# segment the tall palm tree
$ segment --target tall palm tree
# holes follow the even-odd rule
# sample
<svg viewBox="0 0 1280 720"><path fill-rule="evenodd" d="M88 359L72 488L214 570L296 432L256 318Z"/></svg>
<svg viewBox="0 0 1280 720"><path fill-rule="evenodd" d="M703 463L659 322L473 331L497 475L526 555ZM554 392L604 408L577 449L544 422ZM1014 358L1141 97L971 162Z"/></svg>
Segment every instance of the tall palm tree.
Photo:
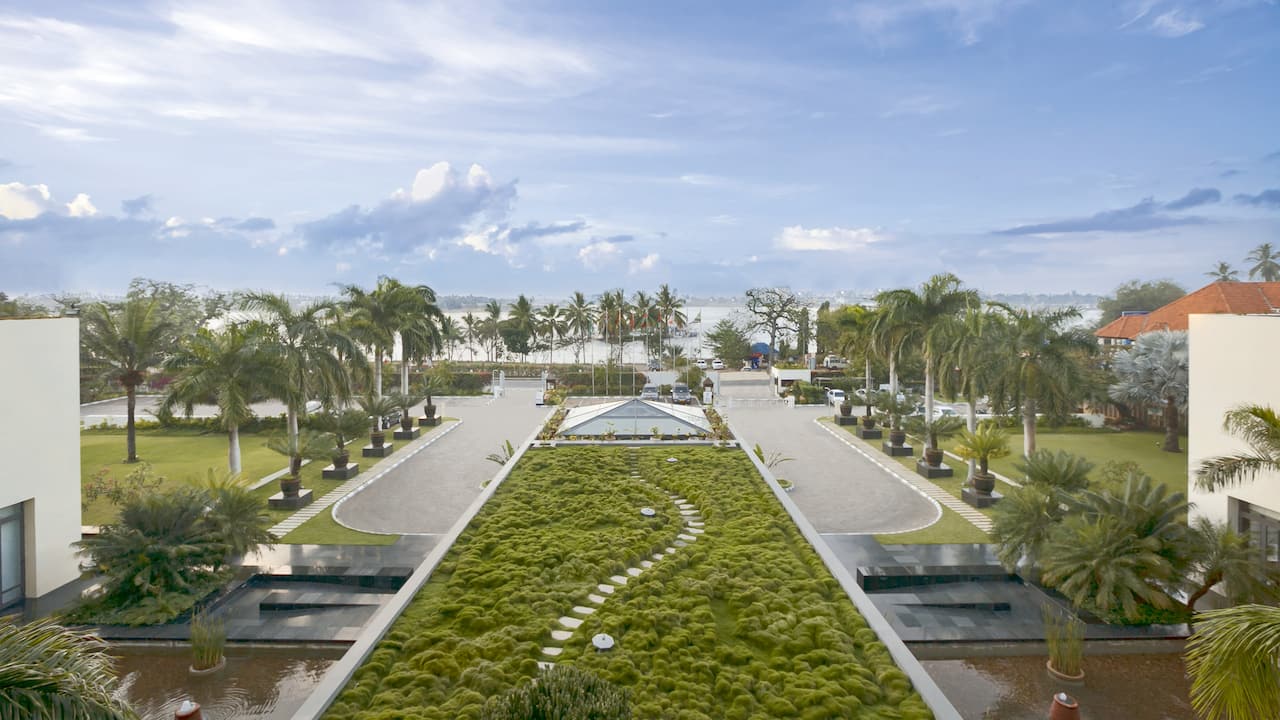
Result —
<svg viewBox="0 0 1280 720"><path fill-rule="evenodd" d="M442 316L439 321L439 325L440 337L444 347L446 359L452 360L453 350L459 342L465 341L466 335L465 330L461 327L459 322L452 317L448 316Z"/></svg>
<svg viewBox="0 0 1280 720"><path fill-rule="evenodd" d="M1189 389L1189 356L1187 331L1163 331L1147 332L1139 336L1132 347L1114 356L1113 369L1118 381L1109 387L1108 393L1112 399L1125 403L1144 413L1149 405L1162 405L1165 436L1162 451L1176 453L1181 452L1179 442L1180 416L1188 401Z"/></svg>
<svg viewBox="0 0 1280 720"><path fill-rule="evenodd" d="M313 302L295 310L284 294L250 293L241 298L241 306L259 315L252 330L266 339L267 348L278 354L285 380L277 388L286 409L289 448L297 448L299 416L305 413L305 404L316 395L344 402L351 396L351 375L344 360L362 362L363 356L357 343L339 327L339 308L335 303L328 301Z"/></svg>
<svg viewBox="0 0 1280 720"><path fill-rule="evenodd" d="M1274 573L1269 571L1260 548L1250 543L1247 535L1235 532L1227 523L1214 524L1209 518L1200 516L1192 527L1191 536L1193 549L1190 572L1185 574L1184 587L1187 593L1186 609L1194 612L1196 603L1216 586L1222 585L1232 603L1258 599L1276 597Z"/></svg>
<svg viewBox="0 0 1280 720"><path fill-rule="evenodd" d="M0 623L0 703L13 717L36 718L62 718L66 720L132 720L138 716L116 695L118 683L115 673L115 661L108 653L109 645L93 634L66 628L47 620L21 624L3 619Z"/></svg>
<svg viewBox="0 0 1280 720"><path fill-rule="evenodd" d="M549 363L554 365L554 354L557 338L563 335L564 325L565 325L560 307L554 303L549 303L538 310L538 326L542 335L548 339L549 355Z"/></svg>
<svg viewBox="0 0 1280 720"><path fill-rule="evenodd" d="M531 300L525 294L520 294L514 303L509 304L507 322L509 326L518 329L522 334L526 334L531 340L537 336L538 332L537 312ZM529 357L526 351L523 358L526 363Z"/></svg>
<svg viewBox="0 0 1280 720"><path fill-rule="evenodd" d="M685 301L664 282L659 288L655 298L655 304L660 314L662 332L664 337L669 337L669 330L673 327L677 329L683 329L687 324L687 317L683 310Z"/></svg>
<svg viewBox="0 0 1280 720"><path fill-rule="evenodd" d="M355 285L340 286L348 312L349 333L374 354L374 394L382 396L382 361L394 347L397 337L402 341L402 389L407 389L407 369L409 360L428 356L439 344L439 335L436 320L440 315L433 291L425 285L407 286L393 278L382 276L372 292Z"/></svg>
<svg viewBox="0 0 1280 720"><path fill-rule="evenodd" d="M947 350L947 341L958 317L967 307L978 304L980 300L976 290L962 288L962 283L953 273L943 273L932 277L917 290L899 289L880 293L875 300L903 331L905 337L918 344L924 364L925 380L925 417L933 418L935 384L938 358ZM936 449L932 443L928 441L928 449Z"/></svg>
<svg viewBox="0 0 1280 720"><path fill-rule="evenodd" d="M463 337L466 343L469 352L470 360L474 362L475 354L475 344L480 337L481 327L481 320L471 312L467 312L462 318L463 330Z"/></svg>
<svg viewBox="0 0 1280 720"><path fill-rule="evenodd" d="M486 315L483 322L483 336L486 341L490 360L496 362L501 339L499 325L502 319L502 306L497 300L489 300L484 307Z"/></svg>
<svg viewBox="0 0 1280 720"><path fill-rule="evenodd" d="M1251 451L1227 456L1220 456L1203 461L1197 470L1197 484L1200 489L1210 492L1254 480L1259 473L1280 471L1280 418L1272 407L1256 405L1241 405L1227 412L1224 419L1224 428L1232 435L1245 441Z"/></svg>
<svg viewBox="0 0 1280 720"><path fill-rule="evenodd" d="M1238 281L1239 272L1231 267L1230 264L1224 261L1219 261L1213 270L1205 273L1205 275L1213 279L1214 282L1234 282Z"/></svg>
<svg viewBox="0 0 1280 720"><path fill-rule="evenodd" d="M440 352L444 344L443 322L447 319L437 305L435 291L425 285L417 285L408 288L405 308L401 319L401 323L397 330L401 345L401 393L409 393L409 365L414 362L420 362Z"/></svg>
<svg viewBox="0 0 1280 720"><path fill-rule="evenodd" d="M201 328L165 361L165 369L176 374L166 390L163 407L169 411L182 404L189 416L194 405L212 399L218 408L221 424L228 434L228 471L236 475L242 470L238 428L254 417L250 404L259 398L277 394L281 385L285 383L285 368L278 354L271 351L261 333L245 327L230 325L218 334Z"/></svg>
<svg viewBox="0 0 1280 720"><path fill-rule="evenodd" d="M944 393L964 398L968 408L966 421L968 433L975 433L977 429L977 399L986 393L999 351L994 342L999 333L1000 316L975 303L967 306L959 319L950 329L949 336L941 343L944 347L940 360L940 386ZM968 459L970 477L976 472L976 459Z"/></svg>
<svg viewBox="0 0 1280 720"><path fill-rule="evenodd" d="M909 338L913 329L911 324L900 314L890 312L878 303L870 333L870 338L876 354L887 361L889 376L889 396L896 399L899 387L898 378L898 363L901 358L904 344Z"/></svg>
<svg viewBox="0 0 1280 720"><path fill-rule="evenodd" d="M1033 310L994 305L1006 315L1006 321L997 341L1004 350L1000 366L996 368L993 386L994 392L1011 405L1020 409L1023 423L1023 455L1030 456L1036 449L1036 415L1041 410L1068 411L1085 381L1082 359L1096 353L1096 345L1085 329L1069 325L1081 315L1077 308L1054 310Z"/></svg>
<svg viewBox="0 0 1280 720"><path fill-rule="evenodd" d="M861 356L864 363L864 385L866 413L870 418L873 393L871 371L873 359L879 358L874 333L877 316L877 311L868 309L864 306L859 305L841 309L836 321L840 340L839 350L847 358L853 360Z"/></svg>
<svg viewBox="0 0 1280 720"><path fill-rule="evenodd" d="M1254 264L1249 270L1249 279L1257 277L1266 282L1273 282L1280 281L1280 254L1273 250L1271 243L1263 243L1256 248L1246 257L1246 261Z"/></svg>
<svg viewBox="0 0 1280 720"><path fill-rule="evenodd" d="M571 297L565 311L568 332L576 338L575 349L575 362L581 362L584 349L587 341L593 334L597 317L595 306L579 291L575 291Z"/></svg>
<svg viewBox="0 0 1280 720"><path fill-rule="evenodd" d="M651 341L653 332L657 325L658 315L658 309L651 297L643 291L637 291L632 296L629 323L632 330L637 329L641 330L642 343L647 355L652 353Z"/></svg>
<svg viewBox="0 0 1280 720"><path fill-rule="evenodd" d="M172 338L175 331L162 317L156 300L138 298L127 301L117 312L101 302L83 308L81 315L82 330L81 341L86 367L95 369L102 378L118 383L125 389L127 402L126 436L127 462L138 462L136 443L135 418L137 388L145 381L148 370L161 364L167 352L172 349Z"/></svg>

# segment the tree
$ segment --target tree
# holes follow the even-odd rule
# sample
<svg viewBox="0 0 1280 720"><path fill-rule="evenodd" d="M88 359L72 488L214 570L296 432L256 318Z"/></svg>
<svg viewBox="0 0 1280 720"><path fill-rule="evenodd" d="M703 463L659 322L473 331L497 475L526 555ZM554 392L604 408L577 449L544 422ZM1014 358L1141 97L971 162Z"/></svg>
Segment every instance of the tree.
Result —
<svg viewBox="0 0 1280 720"><path fill-rule="evenodd" d="M641 330L643 344L645 348L645 355L651 357L657 354L653 352L653 332L658 323L658 309L652 298L642 291L636 291L633 295L631 303L630 327L633 331L637 329Z"/></svg>
<svg viewBox="0 0 1280 720"><path fill-rule="evenodd" d="M285 373L279 355L268 350L261 334L248 327L229 325L219 334L201 328L183 344L165 363L165 369L176 374L167 389L161 408L169 412L181 404L189 417L195 404L212 400L219 410L220 422L229 435L228 472L238 474L241 470L239 427L253 418L251 403L264 396L278 395Z"/></svg>
<svg viewBox="0 0 1280 720"><path fill-rule="evenodd" d="M864 389L866 404L866 415L870 418L874 391L872 379L872 361L877 358L874 332L877 313L861 305L843 306L835 311L828 311L824 321L821 308L819 312L819 337L824 323L836 333L836 340L826 347L837 347L844 356L852 361L862 358L864 366Z"/></svg>
<svg viewBox="0 0 1280 720"><path fill-rule="evenodd" d="M1250 720L1280 716L1280 608L1262 605L1243 605L1198 615L1193 634L1187 643L1186 664L1191 680L1191 702L1199 717L1216 720Z"/></svg>
<svg viewBox="0 0 1280 720"><path fill-rule="evenodd" d="M270 438L266 444L267 448L288 458L289 464L289 472L279 478L280 490L284 498L298 498L301 487L301 469L304 460L323 460L330 456L331 443L325 434L312 430L304 430L295 438Z"/></svg>
<svg viewBox="0 0 1280 720"><path fill-rule="evenodd" d="M687 317L683 310L685 302L678 294L670 288L667 283L660 285L655 300L655 304L660 316L661 326L661 333L663 338L669 337L669 329L673 327L677 329L684 329L687 324ZM675 351L674 343L670 350ZM667 352L663 352L664 357Z"/></svg>
<svg viewBox="0 0 1280 720"><path fill-rule="evenodd" d="M1023 454L1028 457L1035 451L1036 416L1039 411L1067 412L1073 406L1085 383L1083 360L1097 351L1090 334L1081 328L1068 326L1081 315L1077 309L1049 310L1017 309L1000 305L1007 318L996 341L1004 351L1001 364L994 370L993 393L1007 404L1020 409L1023 423Z"/></svg>
<svg viewBox="0 0 1280 720"><path fill-rule="evenodd" d="M439 320L439 332L446 359L452 360L453 351L457 344L465 340L466 336L465 332L457 320L449 316L442 316Z"/></svg>
<svg viewBox="0 0 1280 720"><path fill-rule="evenodd" d="M924 362L925 388L925 417L933 417L937 360L945 353L958 317L966 308L981 304L976 290L964 289L958 277L949 273L934 275L916 291L909 289L893 290L879 293L875 299L892 324L902 331L902 340L917 343ZM936 450L936 445L929 441L927 449Z"/></svg>
<svg viewBox="0 0 1280 720"><path fill-rule="evenodd" d="M1219 261L1213 270L1205 273L1205 275L1211 278L1215 282L1234 282L1238 281L1239 272L1231 267L1229 263L1223 261Z"/></svg>
<svg viewBox="0 0 1280 720"><path fill-rule="evenodd" d="M496 360L501 346L500 326L502 318L502 311L501 304L496 300L490 300L485 304L484 309L486 314L482 324L483 336L486 341L490 360Z"/></svg>
<svg viewBox="0 0 1280 720"><path fill-rule="evenodd" d="M989 460L1009 456L1008 435L993 422L988 421L983 423L974 431L965 431L961 433L961 438L954 451L960 458L976 462L975 471L970 473L971 480L975 475L985 476L989 475Z"/></svg>
<svg viewBox="0 0 1280 720"><path fill-rule="evenodd" d="M1137 619L1139 603L1165 608L1173 602L1157 583L1171 579L1173 570L1167 559L1160 554L1160 543L1157 538L1136 536L1125 523L1106 517L1094 519L1073 515L1055 528L1045 549L1043 563L1043 581L1057 589L1077 607L1092 607L1105 614L1119 610L1129 619Z"/></svg>
<svg viewBox="0 0 1280 720"><path fill-rule="evenodd" d="M549 351L549 363L554 365L554 354L557 340L563 336L565 328L565 322L560 306L554 303L547 303L538 312L538 327L541 334L547 338Z"/></svg>
<svg viewBox="0 0 1280 720"><path fill-rule="evenodd" d="M108 653L110 646L95 635L62 627L49 620L21 624L8 620L0 620L0 704L6 717L67 720L132 720L138 716L117 696L118 681L115 672L115 661Z"/></svg>
<svg viewBox="0 0 1280 720"><path fill-rule="evenodd" d="M1184 296L1186 292L1184 288L1170 280L1161 280L1146 282L1135 279L1122 284L1116 288L1113 295L1098 300L1098 307L1102 312L1099 325L1105 325L1119 317L1123 311L1152 311Z"/></svg>
<svg viewBox="0 0 1280 720"><path fill-rule="evenodd" d="M1188 401L1189 383L1189 360L1187 332L1162 330L1145 333L1139 336L1130 348L1114 356L1113 368L1117 381L1108 388L1111 399L1128 404L1143 413L1148 406L1158 404L1162 406L1165 437L1162 449L1167 452L1181 452L1179 442L1180 416Z"/></svg>
<svg viewBox="0 0 1280 720"><path fill-rule="evenodd" d="M81 313L82 333L81 340L85 364L96 371L105 379L118 383L125 389L127 401L126 438L127 453L126 462L137 462L135 418L137 389L145 380L149 369L161 364L172 345L171 340L174 330L160 317L156 301L136 299L128 301L117 311L110 310L106 304L98 303L85 307Z"/></svg>
<svg viewBox="0 0 1280 720"><path fill-rule="evenodd" d="M204 520L227 547L228 556L232 558L254 552L260 547L271 547L277 539L268 529L274 524L270 516L263 511L262 502L248 487L232 476L219 478L210 470L210 477L203 487L209 499L208 510Z"/></svg>
<svg viewBox="0 0 1280 720"><path fill-rule="evenodd" d="M1014 465L1027 482L1046 487L1051 487L1063 492L1073 492L1085 489L1089 484L1089 474L1095 466L1083 457L1063 451L1054 452L1046 449L1038 449Z"/></svg>
<svg viewBox="0 0 1280 720"><path fill-rule="evenodd" d="M1266 282L1273 282L1280 281L1280 254L1273 250L1271 243L1263 243L1253 250L1246 258L1246 262L1254 263L1249 270L1249 279L1259 278Z"/></svg>
<svg viewBox="0 0 1280 720"><path fill-rule="evenodd" d="M1054 487L1029 482L1022 487L1011 490L994 509L992 537L997 545L997 556L1006 568L1013 570L1024 561L1029 572L1034 572L1038 566L1051 533L1066 514L1062 493Z"/></svg>
<svg viewBox="0 0 1280 720"><path fill-rule="evenodd" d="M340 286L348 313L348 331L350 336L372 351L374 364L374 393L380 396L382 392L382 371L383 359L394 347L397 336L402 342L402 390L407 389L407 367L409 358L427 357L439 347L439 336L435 321L441 314L435 303L435 293L425 286L407 286L392 278L381 276L372 292L353 285Z"/></svg>
<svg viewBox="0 0 1280 720"><path fill-rule="evenodd" d="M480 339L481 333L481 319L476 316L471 312L467 312L462 318L464 336L469 352L470 360L474 361L475 353L475 344Z"/></svg>
<svg viewBox="0 0 1280 720"><path fill-rule="evenodd" d="M50 314L43 306L11 298L0 290L0 318L11 317L44 317Z"/></svg>
<svg viewBox="0 0 1280 720"><path fill-rule="evenodd" d="M1267 571L1260 549L1250 544L1247 536L1237 533L1224 523L1215 524L1204 516L1198 518L1192 529L1191 572L1185 574L1184 588L1187 593L1186 609L1193 611L1197 602L1213 588L1220 585L1224 586L1229 600L1234 604L1250 600L1275 598L1274 575Z"/></svg>
<svg viewBox="0 0 1280 720"><path fill-rule="evenodd" d="M977 414L978 398L987 394L994 373L999 364L1000 350L992 341L1000 335L1002 317L998 314L978 305L968 305L959 319L949 328L948 337L942 343L944 348L940 360L939 384L942 392L965 399L967 407L967 428L970 433L976 432L978 427ZM977 460L970 458L968 462L969 476L975 475Z"/></svg>
<svg viewBox="0 0 1280 720"><path fill-rule="evenodd" d="M746 291L746 309L755 319L757 327L769 336L769 359L771 364L775 357L779 333L788 331L795 332L797 329L795 320L797 308L802 306L800 299L791 290L784 288L754 288Z"/></svg>
<svg viewBox="0 0 1280 720"><path fill-rule="evenodd" d="M1260 472L1268 471L1273 472L1280 471L1280 418L1271 407L1257 405L1241 405L1227 412L1224 421L1224 429L1247 444L1251 451L1225 456L1220 456L1203 461L1197 471L1197 484L1202 490L1210 492L1254 480Z"/></svg>
<svg viewBox="0 0 1280 720"><path fill-rule="evenodd" d="M588 339L593 335L597 318L597 313L593 304L579 291L575 291L571 297L565 311L565 315L567 331L575 338L575 361L580 363Z"/></svg>
<svg viewBox="0 0 1280 720"><path fill-rule="evenodd" d="M731 363L739 361L750 356L751 352L750 341L745 328L728 318L724 318L719 321L706 336L711 348L717 357L722 358Z"/></svg>
<svg viewBox="0 0 1280 720"><path fill-rule="evenodd" d="M508 306L508 317L500 329L503 341L509 351L521 355L525 361L532 348L531 340L537 335L537 321L536 310L528 297L521 293L516 301Z"/></svg>

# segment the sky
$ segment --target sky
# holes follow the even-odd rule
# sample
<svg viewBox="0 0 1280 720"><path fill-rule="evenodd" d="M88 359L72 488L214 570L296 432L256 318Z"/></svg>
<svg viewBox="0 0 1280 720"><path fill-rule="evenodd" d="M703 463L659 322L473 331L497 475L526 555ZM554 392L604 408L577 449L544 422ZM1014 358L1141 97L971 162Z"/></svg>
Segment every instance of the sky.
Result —
<svg viewBox="0 0 1280 720"><path fill-rule="evenodd" d="M0 290L13 294L66 291L119 292L137 275L208 286L316 294L389 275L448 294L547 295L671 285L684 294L731 294L763 284L824 291L896 287L948 270L986 292L1106 292L1128 278L1170 278L1196 288L1219 260L1244 269L1247 252L1263 242L1280 243L1280 8L1274 0L1137 0L1133 2L1001 0L849 0L841 2L332 2L9 2L0 11Z"/></svg>

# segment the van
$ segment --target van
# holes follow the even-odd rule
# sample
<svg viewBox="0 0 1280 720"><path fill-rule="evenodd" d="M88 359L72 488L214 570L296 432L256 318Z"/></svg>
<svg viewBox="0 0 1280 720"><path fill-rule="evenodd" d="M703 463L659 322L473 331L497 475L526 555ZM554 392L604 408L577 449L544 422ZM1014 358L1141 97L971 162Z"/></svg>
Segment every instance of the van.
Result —
<svg viewBox="0 0 1280 720"><path fill-rule="evenodd" d="M658 387L655 384L649 383L643 386L640 395L640 399L655 401L659 399Z"/></svg>
<svg viewBox="0 0 1280 720"><path fill-rule="evenodd" d="M672 385L672 401L677 404L687 405L692 403L693 397L687 384L679 382Z"/></svg>

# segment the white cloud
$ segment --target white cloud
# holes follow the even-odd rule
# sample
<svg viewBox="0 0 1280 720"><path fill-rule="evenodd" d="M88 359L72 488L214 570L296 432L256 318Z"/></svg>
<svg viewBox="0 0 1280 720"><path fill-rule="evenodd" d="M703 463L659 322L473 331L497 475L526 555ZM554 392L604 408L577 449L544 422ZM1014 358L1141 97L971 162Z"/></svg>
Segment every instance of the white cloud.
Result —
<svg viewBox="0 0 1280 720"><path fill-rule="evenodd" d="M0 216L12 220L23 220L35 218L45 213L50 213L75 217L92 217L98 212L87 194L78 193L70 203L60 204L54 199L46 184L26 185L17 181L6 184L0 184Z"/></svg>
<svg viewBox="0 0 1280 720"><path fill-rule="evenodd" d="M629 274L635 274L641 272L646 272L654 269L657 265L660 259L659 253L651 253L641 258L633 258L628 261L628 270Z"/></svg>
<svg viewBox="0 0 1280 720"><path fill-rule="evenodd" d="M1205 27L1204 23L1197 19L1183 15L1179 9L1173 9L1162 14L1153 19L1151 26L1152 31L1159 35L1172 38L1180 37L1192 33Z"/></svg>
<svg viewBox="0 0 1280 720"><path fill-rule="evenodd" d="M605 240L598 240L581 247L577 254L579 260L585 268L592 270L599 270L615 261L620 256L620 249L616 243Z"/></svg>
<svg viewBox="0 0 1280 720"><path fill-rule="evenodd" d="M69 127L42 125L33 125L42 135L67 142L98 142L110 139L90 134L86 129L78 127Z"/></svg>
<svg viewBox="0 0 1280 720"><path fill-rule="evenodd" d="M726 184L726 179L718 176L702 174L686 174L680 176L679 180L683 183L698 186L716 186Z"/></svg>
<svg viewBox="0 0 1280 720"><path fill-rule="evenodd" d="M69 214L73 217L90 217L97 214L98 210L92 203L88 195L80 192L67 206Z"/></svg>
<svg viewBox="0 0 1280 720"><path fill-rule="evenodd" d="M780 249L798 251L840 251L845 252L857 250L887 239L885 235L871 228L843 228L838 226L827 228L808 228L798 225L783 228L773 243Z"/></svg>

